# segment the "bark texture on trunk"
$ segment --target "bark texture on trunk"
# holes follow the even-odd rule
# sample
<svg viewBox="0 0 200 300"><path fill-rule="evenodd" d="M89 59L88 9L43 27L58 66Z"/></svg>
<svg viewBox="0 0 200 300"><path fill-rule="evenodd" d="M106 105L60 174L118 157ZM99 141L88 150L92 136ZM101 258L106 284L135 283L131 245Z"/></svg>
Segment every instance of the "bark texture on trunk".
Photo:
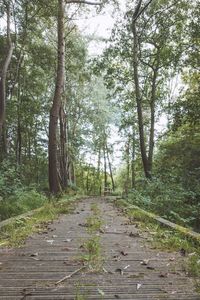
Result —
<svg viewBox="0 0 200 300"><path fill-rule="evenodd" d="M66 130L66 115L64 111L63 107L61 104L60 111L60 168L61 180L61 184L63 189L66 189L68 184L68 180L67 163L67 158L66 141L67 137Z"/></svg>
<svg viewBox="0 0 200 300"><path fill-rule="evenodd" d="M49 186L51 194L58 194L61 190L59 179L58 168L58 157L57 159L58 145L57 133L59 113L61 105L61 101L63 93L64 87L64 78L65 56L65 32L64 28L65 2L64 0L58 0L58 18L57 22L58 40L58 49L57 68L56 83L55 90L52 107L50 111L49 134L49 145L48 149L49 159Z"/></svg>
<svg viewBox="0 0 200 300"><path fill-rule="evenodd" d="M142 0L139 0L137 4L136 8L133 14L132 22L133 44L133 67L134 77L133 75L134 80L135 90L137 109L139 132L140 148L143 166L144 171L146 178L151 178L151 172L149 167L149 163L147 153L146 145L145 141L144 126L143 115L142 104L141 89L140 91L139 74L138 68L139 60L138 56L139 50L139 45L137 31L136 22L139 15L142 10L141 8L142 2Z"/></svg>
<svg viewBox="0 0 200 300"><path fill-rule="evenodd" d="M153 71L152 87L151 92L150 110L151 112L150 136L149 141L149 151L148 155L149 167L150 172L152 172L153 153L154 147L155 126L155 110L156 92L156 82L157 78L158 70L156 67Z"/></svg>
<svg viewBox="0 0 200 300"><path fill-rule="evenodd" d="M2 141L3 128L5 120L6 108L6 81L8 69L10 64L14 47L11 39L10 26L11 22L10 17L11 19L10 5L9 1L6 6L7 16L7 47L5 56L4 60L2 64L2 68L0 71L0 141Z"/></svg>
<svg viewBox="0 0 200 300"><path fill-rule="evenodd" d="M131 184L132 190L135 186L135 123L132 127L132 146L131 161Z"/></svg>
<svg viewBox="0 0 200 300"><path fill-rule="evenodd" d="M145 175L147 178L151 178L151 173L149 168L149 164L146 149L145 139L144 130L143 116L142 105L142 101L140 87L139 81L138 66L138 39L137 34L136 23L133 19L132 27L133 37L133 63L134 77L135 91L137 107L138 122L139 128L139 134L140 146L142 161Z"/></svg>
<svg viewBox="0 0 200 300"><path fill-rule="evenodd" d="M104 194L106 194L107 190L108 183L107 180L107 169L106 154L106 148L104 144L103 154L104 156Z"/></svg>
<svg viewBox="0 0 200 300"><path fill-rule="evenodd" d="M108 150L108 146L106 145L107 158L108 162L108 163L110 174L112 185L112 189L114 192L115 188L115 184L113 175L111 162L110 159Z"/></svg>

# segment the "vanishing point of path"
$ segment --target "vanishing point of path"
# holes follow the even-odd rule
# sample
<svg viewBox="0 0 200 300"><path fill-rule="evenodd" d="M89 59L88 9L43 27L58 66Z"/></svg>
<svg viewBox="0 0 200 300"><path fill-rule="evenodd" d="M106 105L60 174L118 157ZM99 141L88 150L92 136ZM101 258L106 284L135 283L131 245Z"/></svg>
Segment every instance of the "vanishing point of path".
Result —
<svg viewBox="0 0 200 300"><path fill-rule="evenodd" d="M192 279L187 277L183 270L183 258L180 254L164 252L154 249L148 241L147 233L138 234L138 228L134 225L128 225L128 219L120 214L112 204L100 198L80 201L76 209L72 214L61 216L59 220L55 221L41 234L35 234L27 240L26 244L21 249L0 249L0 300L7 300L35 300L46 299L50 300L73 299L81 300L94 299L135 299L139 300L153 299L200 300L200 296L194 291ZM84 243L92 236L84 225L87 218L92 215L91 203L98 203L101 217L104 221L103 228L98 234L103 258L101 271L97 272L88 268L82 269L80 259L84 254ZM69 278L58 284L56 283L69 274Z"/></svg>

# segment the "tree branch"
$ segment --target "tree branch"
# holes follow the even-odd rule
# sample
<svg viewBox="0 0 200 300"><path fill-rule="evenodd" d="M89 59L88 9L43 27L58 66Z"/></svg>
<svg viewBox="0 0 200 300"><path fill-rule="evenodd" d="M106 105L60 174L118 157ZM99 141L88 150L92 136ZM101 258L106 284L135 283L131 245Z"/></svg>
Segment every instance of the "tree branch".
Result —
<svg viewBox="0 0 200 300"><path fill-rule="evenodd" d="M133 21L135 22L139 17L147 8L153 0L149 0L145 5L140 11L137 11L137 7L136 9L137 13L134 13L134 17ZM141 5L141 0L139 4Z"/></svg>
<svg viewBox="0 0 200 300"><path fill-rule="evenodd" d="M103 3L97 2L95 4L95 2L84 0L69 0L65 2L67 3L66 4L74 3L79 4L96 5L100 5Z"/></svg>

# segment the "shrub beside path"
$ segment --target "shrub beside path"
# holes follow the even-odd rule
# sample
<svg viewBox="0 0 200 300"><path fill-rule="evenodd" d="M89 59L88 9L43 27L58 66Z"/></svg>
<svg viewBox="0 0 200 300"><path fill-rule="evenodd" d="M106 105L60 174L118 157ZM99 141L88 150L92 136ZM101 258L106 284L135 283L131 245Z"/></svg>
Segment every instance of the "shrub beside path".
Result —
<svg viewBox="0 0 200 300"><path fill-rule="evenodd" d="M68 215L62 215L59 219L49 224L45 230L28 238L24 246L16 249L0 248L0 300L20 300L24 299L31 300L41 300L46 299L51 300L72 299L76 300L99 299L130 299L141 300L153 299L200 300L200 295L196 292L193 279L188 277L184 269L184 257L179 253L161 251L152 247L148 233L139 231L137 224L130 225L128 218L122 215L113 205L102 198L95 198L79 202L74 212ZM98 220L102 220L100 231L98 227ZM93 227L89 229L91 222Z"/></svg>

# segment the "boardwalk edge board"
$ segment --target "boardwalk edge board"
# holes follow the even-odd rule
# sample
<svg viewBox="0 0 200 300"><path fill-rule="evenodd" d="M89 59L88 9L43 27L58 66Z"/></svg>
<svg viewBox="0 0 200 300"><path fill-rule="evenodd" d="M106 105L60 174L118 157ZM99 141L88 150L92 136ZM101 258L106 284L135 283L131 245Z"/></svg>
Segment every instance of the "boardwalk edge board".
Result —
<svg viewBox="0 0 200 300"><path fill-rule="evenodd" d="M33 216L34 213L38 212L44 208L44 206L42 206L38 208L27 212L13 217L7 219L0 222L0 229L7 225L8 225L18 220L29 217ZM62 202L64 203L68 201L71 202L75 201L82 200L90 199L92 197L86 196L88 197L82 196L77 196L77 197L73 199L74 198L65 200L61 199L61 200L57 202L62 203Z"/></svg>
<svg viewBox="0 0 200 300"><path fill-rule="evenodd" d="M135 205L129 204L127 201L127 207L130 209L134 209L139 211L147 216L152 219L159 223L163 226L168 227L174 230L178 231L188 237L193 239L196 242L200 243L200 234L191 230L190 229L177 224L163 218L159 216L149 212ZM114 199L114 202L121 200L125 200L123 199L118 197Z"/></svg>

